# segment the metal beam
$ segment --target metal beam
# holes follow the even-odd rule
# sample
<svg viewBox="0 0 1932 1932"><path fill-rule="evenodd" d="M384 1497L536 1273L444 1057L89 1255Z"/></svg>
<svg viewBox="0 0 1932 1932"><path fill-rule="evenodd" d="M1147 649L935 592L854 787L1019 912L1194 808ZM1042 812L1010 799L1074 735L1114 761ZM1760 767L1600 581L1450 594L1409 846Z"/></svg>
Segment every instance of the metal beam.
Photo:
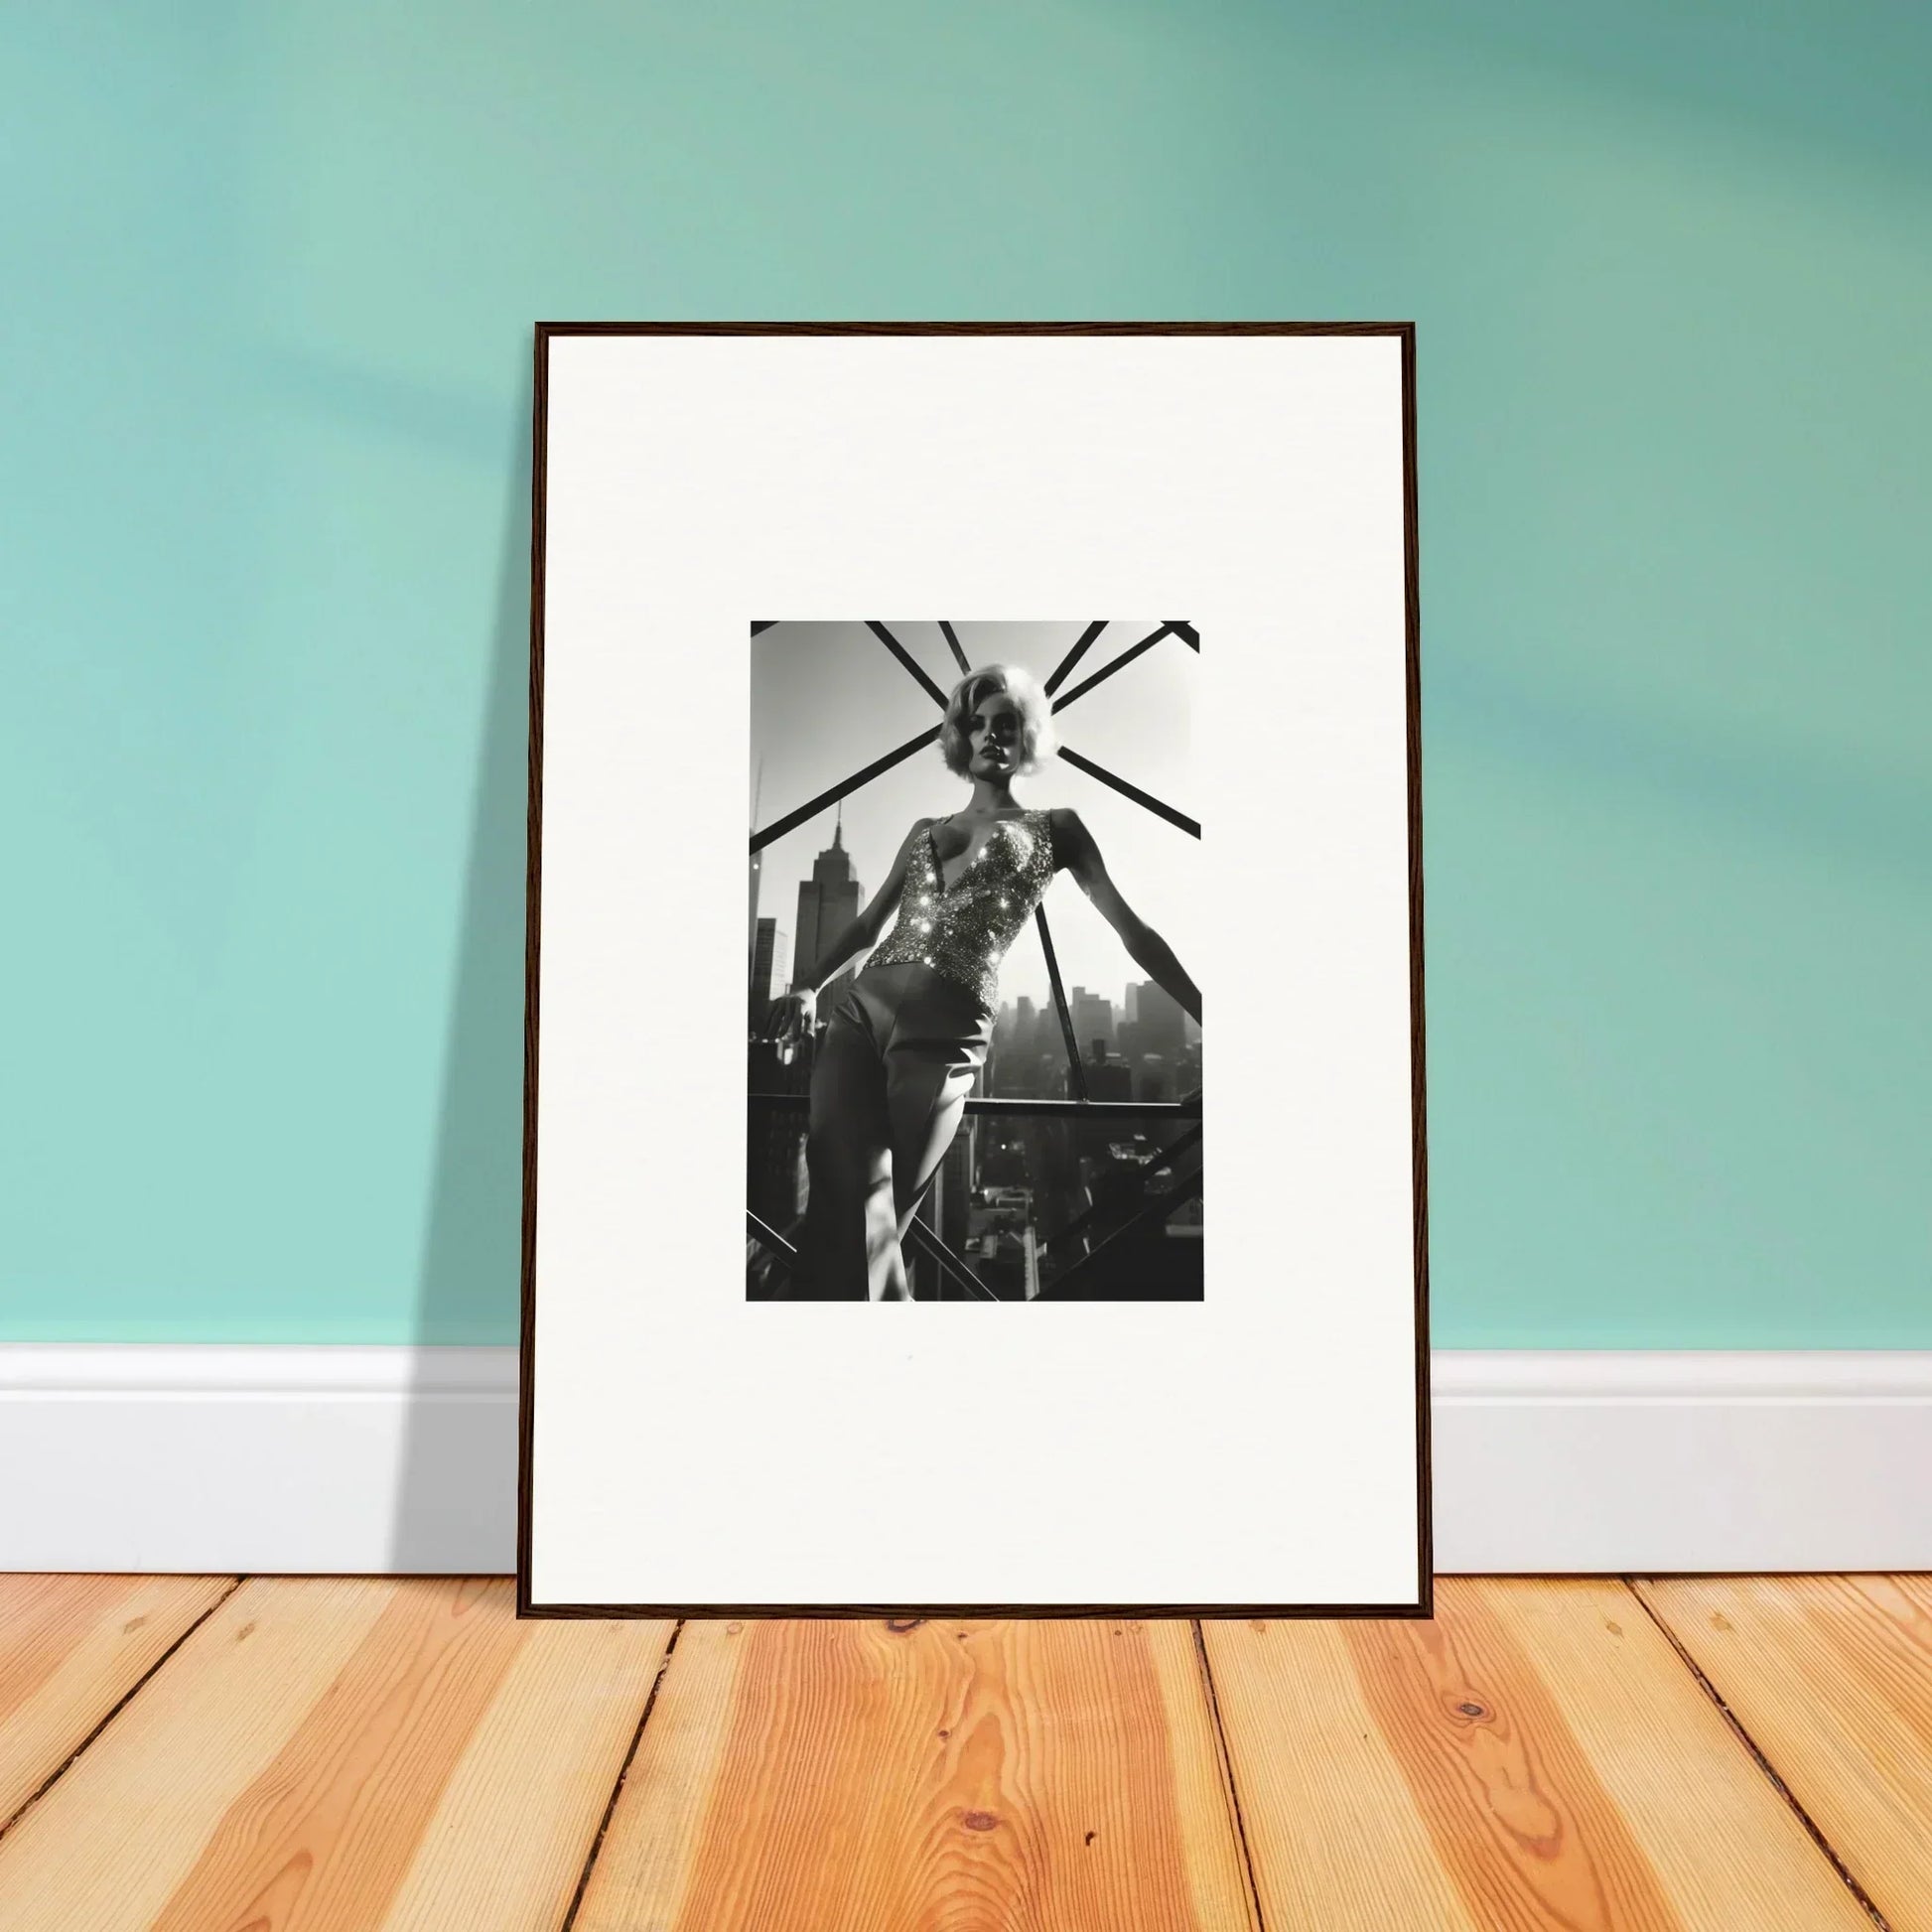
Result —
<svg viewBox="0 0 1932 1932"><path fill-rule="evenodd" d="M934 727L908 741L761 831L751 834L750 851L756 853L823 810L935 741L940 727Z"/></svg>
<svg viewBox="0 0 1932 1932"><path fill-rule="evenodd" d="M1056 701L1054 708L1056 714L1072 704L1095 686L1104 681L1174 631L1174 625L1164 623L1161 627L1131 647Z"/></svg>
<svg viewBox="0 0 1932 1932"><path fill-rule="evenodd" d="M1040 1243L1041 1249L1053 1249L1060 1243L1083 1231L1088 1225L1101 1216L1108 1202L1094 1202L1081 1214ZM1190 1149L1201 1138L1201 1128L1195 1127L1179 1136L1149 1159L1148 1168L1152 1171Z"/></svg>
<svg viewBox="0 0 1932 1932"><path fill-rule="evenodd" d="M1069 1267L1049 1284L1042 1284L1038 1299L1059 1299L1068 1283L1083 1276L1092 1279L1088 1273L1126 1239L1146 1226L1164 1223L1181 1206L1203 1194L1202 1171L1197 1170L1193 1174L1179 1181L1172 1192L1159 1198L1119 1228L1105 1241Z"/></svg>
<svg viewBox="0 0 1932 1932"><path fill-rule="evenodd" d="M936 1262L942 1274L956 1281L978 1298L998 1303L1003 1299L993 1293L961 1259L955 1255L927 1225L915 1217L910 1226L910 1236L922 1250Z"/></svg>
<svg viewBox="0 0 1932 1932"><path fill-rule="evenodd" d="M921 685L942 709L947 704L947 696L930 677L884 623L876 621L867 621L867 626L890 650Z"/></svg>
<svg viewBox="0 0 1932 1932"><path fill-rule="evenodd" d="M953 655L962 674L971 670L971 664L958 639L952 624L945 621L939 621L939 627Z"/></svg>
<svg viewBox="0 0 1932 1932"><path fill-rule="evenodd" d="M1106 626L1107 621L1091 621L1067 654L1049 675L1043 687L1048 697L1053 694Z"/></svg>
<svg viewBox="0 0 1932 1932"><path fill-rule="evenodd" d="M747 1208L748 1233L784 1262L791 1263L797 1259L797 1250L792 1244L768 1225L754 1211Z"/></svg>
<svg viewBox="0 0 1932 1932"><path fill-rule="evenodd" d="M1057 753L1058 757L1196 838L1202 837L1200 823L1063 745Z"/></svg>
<svg viewBox="0 0 1932 1932"><path fill-rule="evenodd" d="M1084 1102L1088 1099L1088 1089L1073 1028L1042 901L1035 905L1035 915L1053 997L1069 1058L1069 1077L1075 1099Z"/></svg>

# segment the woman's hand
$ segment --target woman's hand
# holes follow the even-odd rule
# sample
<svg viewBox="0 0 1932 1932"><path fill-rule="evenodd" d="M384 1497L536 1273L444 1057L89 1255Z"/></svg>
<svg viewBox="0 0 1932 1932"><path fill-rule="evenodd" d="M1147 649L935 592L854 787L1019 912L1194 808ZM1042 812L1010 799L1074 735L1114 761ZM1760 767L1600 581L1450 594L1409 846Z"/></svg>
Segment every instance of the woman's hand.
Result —
<svg viewBox="0 0 1932 1932"><path fill-rule="evenodd" d="M816 1015L816 994L809 989L797 989L786 994L773 1003L767 1021L767 1036L793 1043L814 1027Z"/></svg>

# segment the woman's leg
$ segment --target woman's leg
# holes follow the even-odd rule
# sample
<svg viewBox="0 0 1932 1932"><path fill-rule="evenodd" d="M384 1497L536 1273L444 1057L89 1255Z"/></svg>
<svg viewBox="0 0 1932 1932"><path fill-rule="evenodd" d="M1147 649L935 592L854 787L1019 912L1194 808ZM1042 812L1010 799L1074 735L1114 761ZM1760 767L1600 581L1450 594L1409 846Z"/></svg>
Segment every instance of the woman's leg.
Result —
<svg viewBox="0 0 1932 1932"><path fill-rule="evenodd" d="M937 976L928 978L901 1003L886 1052L886 1090L894 1188L893 1210L899 1240L905 1239L918 1206L963 1119L964 1105L986 1056L991 1017L968 995Z"/></svg>
<svg viewBox="0 0 1932 1932"><path fill-rule="evenodd" d="M894 1214L885 1071L869 1006L854 993L838 1010L816 1043L806 1153L809 1193L791 1299L886 1299L904 1292L904 1275Z"/></svg>

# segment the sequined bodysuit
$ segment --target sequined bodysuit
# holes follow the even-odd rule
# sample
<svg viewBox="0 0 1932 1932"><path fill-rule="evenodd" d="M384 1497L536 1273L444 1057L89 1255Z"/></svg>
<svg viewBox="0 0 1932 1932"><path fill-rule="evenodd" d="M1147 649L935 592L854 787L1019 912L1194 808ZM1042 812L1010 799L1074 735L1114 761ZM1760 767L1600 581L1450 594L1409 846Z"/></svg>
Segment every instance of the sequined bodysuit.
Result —
<svg viewBox="0 0 1932 1932"><path fill-rule="evenodd" d="M989 1010L997 1004L999 966L1012 942L1035 909L1054 875L1054 855L1049 811L1030 809L993 825L978 853L951 887L947 888L930 826L916 843L910 856L896 924L868 959L868 966L896 963L924 964L971 989Z"/></svg>

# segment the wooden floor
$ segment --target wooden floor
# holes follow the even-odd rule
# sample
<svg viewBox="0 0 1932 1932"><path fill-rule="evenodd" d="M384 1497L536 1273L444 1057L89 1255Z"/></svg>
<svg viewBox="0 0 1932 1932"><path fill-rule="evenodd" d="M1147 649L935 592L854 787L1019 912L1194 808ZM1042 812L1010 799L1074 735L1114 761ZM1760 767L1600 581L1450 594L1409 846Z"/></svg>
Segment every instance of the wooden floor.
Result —
<svg viewBox="0 0 1932 1932"><path fill-rule="evenodd" d="M943 1621L516 1622L505 1581L0 1577L0 1927L6 1932L1165 1932L1186 1928L1400 1932L1594 1932L1594 1928L1932 1928L1932 1579L1444 1580L1435 1622Z"/></svg>

